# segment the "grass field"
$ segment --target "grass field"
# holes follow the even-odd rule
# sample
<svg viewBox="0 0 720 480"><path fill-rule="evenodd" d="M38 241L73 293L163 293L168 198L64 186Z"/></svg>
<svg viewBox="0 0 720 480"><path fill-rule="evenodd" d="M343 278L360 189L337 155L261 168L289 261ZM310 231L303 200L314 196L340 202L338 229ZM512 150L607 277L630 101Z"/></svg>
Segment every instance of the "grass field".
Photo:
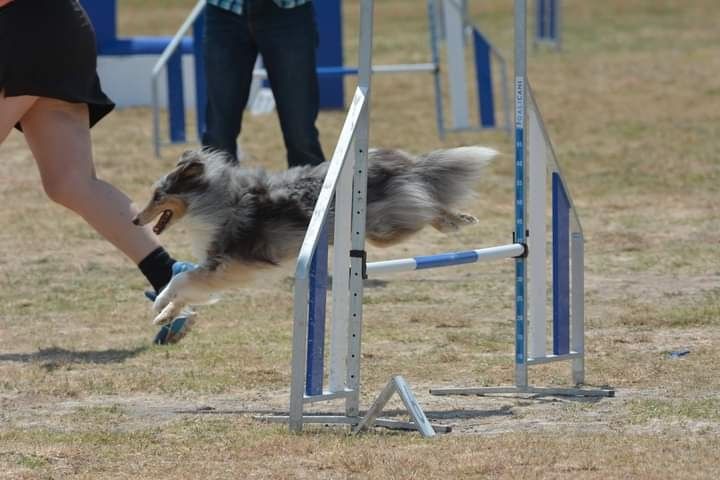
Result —
<svg viewBox="0 0 720 480"><path fill-rule="evenodd" d="M564 5L564 51L530 50L529 75L586 231L586 277L587 383L615 387L617 398L588 401L547 398L450 398L429 396L429 387L448 385L498 385L512 382L513 316L512 263L437 270L423 276L397 275L366 288L363 358L364 408L393 374L404 374L431 419L454 426L453 432L428 442L415 434L379 430L357 437L336 429L311 429L291 436L284 427L255 421L253 413L288 409L292 295L290 275L227 293L219 304L201 308L196 329L180 345L152 347L151 311L141 292L147 285L135 267L75 216L45 199L34 162L17 131L0 147L3 173L0 189L0 367L0 479L197 478L359 479L596 478L718 478L720 445L720 197L720 6L715 0L565 0ZM512 235L512 140L500 132L458 134L441 141L436 136L430 76L378 76L373 84L371 144L420 152L444 146L479 144L494 146L505 154L490 167L469 210L480 217L480 224L450 237L428 230L402 246L368 252L372 260L508 243ZM171 167L184 146L167 148L161 161L152 157L149 109L117 110L92 130L98 173L142 204L153 181ZM376 3L375 63L428 61L425 1L393 0ZM121 34L171 34L195 2L189 0L120 0ZM285 168L284 151L275 116L248 117L240 140L252 164L274 169ZM512 51L512 1L470 2L473 18L508 58ZM344 1L346 63L356 62L358 1ZM318 122L326 155L332 151L345 113L323 112ZM534 384L566 385L569 380L568 366L536 366L530 373ZM191 258L187 235L180 224L163 236L166 246L177 258ZM682 348L691 352L678 359L668 354Z"/></svg>

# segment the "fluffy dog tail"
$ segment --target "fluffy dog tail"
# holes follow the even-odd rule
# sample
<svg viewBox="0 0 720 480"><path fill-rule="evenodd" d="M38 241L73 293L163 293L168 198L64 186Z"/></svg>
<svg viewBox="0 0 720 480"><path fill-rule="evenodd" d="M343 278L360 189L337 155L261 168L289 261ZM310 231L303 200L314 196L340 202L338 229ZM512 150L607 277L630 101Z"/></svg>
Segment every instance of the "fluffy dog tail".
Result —
<svg viewBox="0 0 720 480"><path fill-rule="evenodd" d="M475 146L435 151L417 158L398 150L376 150L369 153L368 184L367 238L377 244L385 245L396 243L430 224L440 231L449 231L476 221L474 217L453 211L457 205L469 199L474 192L473 188L480 176L482 170L498 153L493 149Z"/></svg>
<svg viewBox="0 0 720 480"><path fill-rule="evenodd" d="M494 150L486 147L476 146L468 146L434 151L419 158L413 169L423 180L432 193L438 203L450 207L457 205L467 200L474 194L474 186L479 179L483 168L499 153Z"/></svg>

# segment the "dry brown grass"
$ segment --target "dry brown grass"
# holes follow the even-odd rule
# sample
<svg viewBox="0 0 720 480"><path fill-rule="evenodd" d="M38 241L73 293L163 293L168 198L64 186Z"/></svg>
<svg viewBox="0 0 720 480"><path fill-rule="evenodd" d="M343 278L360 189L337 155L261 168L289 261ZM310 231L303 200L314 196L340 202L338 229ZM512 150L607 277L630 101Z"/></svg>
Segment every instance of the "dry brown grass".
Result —
<svg viewBox="0 0 720 480"><path fill-rule="evenodd" d="M20 135L14 133L0 149L4 173L0 188L0 282L0 477L5 478L599 478L718 478L720 365L720 210L717 206L720 190L720 64L717 2L709 0L618 0L587 2L565 1L564 52L530 52L531 79L587 232L587 378L589 383L616 387L617 398L592 402L430 397L426 388L450 383L499 385L512 381L512 265L503 263L392 277L387 284L367 289L363 374L365 406L393 373L405 375L432 418L455 425L455 432L430 443L414 435L380 432L353 438L338 430L312 429L301 435L289 435L283 427L254 422L250 411L288 408L291 296L288 280L263 283L226 295L222 303L202 309L197 330L179 346L152 348L149 305L141 298L145 283L135 268L76 217L45 200L33 162ZM385 76L373 82L371 144L417 151L470 143L490 144L508 154L491 166L470 209L481 217L481 224L449 238L431 231L388 251L371 250L373 260L508 242L511 234L512 165L510 139L499 133L451 135L444 143L435 138L431 80L424 76ZM169 168L182 147L169 148L160 162L151 157L149 110L133 109L116 112L93 130L98 171L141 203L152 181ZM395 0L376 5L376 62L427 61L424 2ZM121 34L171 34L194 1L119 1ZM284 168L284 153L275 117L249 117L241 140L253 163L276 169ZM511 1L471 2L475 18L503 52L511 52ZM319 124L326 153L331 152L345 114L323 111ZM346 63L355 63L357 1L345 5ZM567 383L567 367L550 366L531 371L535 383ZM188 241L182 227L166 234L165 243L177 257L189 257ZM683 347L691 352L672 361L666 353ZM216 409L208 414L181 413L207 406Z"/></svg>

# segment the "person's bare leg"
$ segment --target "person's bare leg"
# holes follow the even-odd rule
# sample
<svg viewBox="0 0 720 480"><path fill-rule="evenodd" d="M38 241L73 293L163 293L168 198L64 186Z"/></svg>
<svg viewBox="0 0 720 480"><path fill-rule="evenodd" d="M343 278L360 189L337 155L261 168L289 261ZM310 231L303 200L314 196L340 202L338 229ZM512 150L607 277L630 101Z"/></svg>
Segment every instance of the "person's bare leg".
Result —
<svg viewBox="0 0 720 480"><path fill-rule="evenodd" d="M2 144L7 137L14 126L32 106L39 97L28 96L5 97L3 91L0 91L0 144Z"/></svg>
<svg viewBox="0 0 720 480"><path fill-rule="evenodd" d="M116 188L96 177L92 156L87 105L71 103L47 98L39 98L20 119L26 139L38 165L45 191L52 200L72 210L81 216L104 237L137 264L160 245L149 227L137 227L130 222L137 212L130 199Z"/></svg>

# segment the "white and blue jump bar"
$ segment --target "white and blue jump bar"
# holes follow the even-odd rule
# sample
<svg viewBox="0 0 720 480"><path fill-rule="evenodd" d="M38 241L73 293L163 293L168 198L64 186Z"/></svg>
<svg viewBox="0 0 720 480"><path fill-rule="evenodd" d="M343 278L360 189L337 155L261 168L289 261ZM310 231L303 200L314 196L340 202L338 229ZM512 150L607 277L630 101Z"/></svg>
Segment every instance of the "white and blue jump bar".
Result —
<svg viewBox="0 0 720 480"><path fill-rule="evenodd" d="M514 243L506 245L472 250L446 253L385 261L367 263L367 274L384 274L443 267L517 257L523 255L526 248L521 244Z"/></svg>

